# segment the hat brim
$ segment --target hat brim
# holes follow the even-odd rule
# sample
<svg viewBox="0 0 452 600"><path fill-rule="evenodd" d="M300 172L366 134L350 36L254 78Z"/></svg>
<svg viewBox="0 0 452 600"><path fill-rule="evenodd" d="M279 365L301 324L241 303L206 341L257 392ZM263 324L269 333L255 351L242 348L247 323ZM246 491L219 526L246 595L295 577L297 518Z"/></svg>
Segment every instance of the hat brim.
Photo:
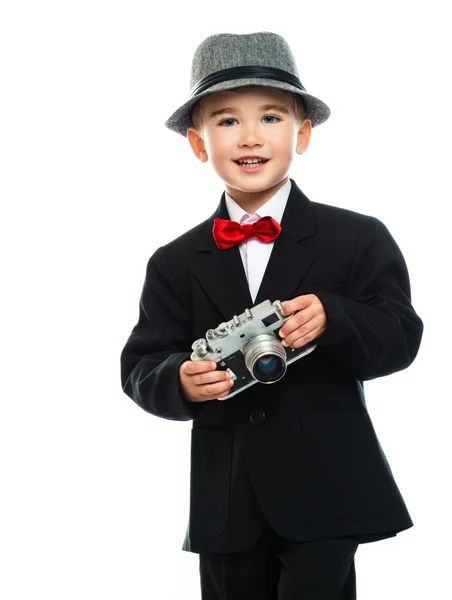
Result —
<svg viewBox="0 0 452 600"><path fill-rule="evenodd" d="M212 86L207 90L201 93L188 101L173 113L169 119L164 123L166 127L186 137L187 133L187 129L193 125L191 117L194 105L203 97L212 93L247 86L262 86L275 88L295 93L303 98L306 111L306 118L310 119L313 127L319 125L328 119L331 113L329 107L319 99L296 87L286 83L271 79L255 78L248 78L225 81Z"/></svg>

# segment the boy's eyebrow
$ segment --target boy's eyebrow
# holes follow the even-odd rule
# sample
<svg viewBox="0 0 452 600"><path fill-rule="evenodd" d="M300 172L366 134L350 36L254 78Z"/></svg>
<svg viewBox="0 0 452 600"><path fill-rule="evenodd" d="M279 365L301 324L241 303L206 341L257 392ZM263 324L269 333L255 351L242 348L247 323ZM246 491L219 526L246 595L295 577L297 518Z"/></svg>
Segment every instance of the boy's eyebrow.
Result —
<svg viewBox="0 0 452 600"><path fill-rule="evenodd" d="M235 109L231 107L225 107L214 111L211 113L209 118L212 118L219 115L226 113L232 114L236 114L238 111Z"/></svg>
<svg viewBox="0 0 452 600"><path fill-rule="evenodd" d="M267 104L259 107L260 112L264 112L274 110L278 111L284 114L290 114L288 108L282 105L276 104ZM216 110L211 113L209 118L211 119L215 117L226 113L231 114L236 114L240 111L232 107L225 107L220 109Z"/></svg>
<svg viewBox="0 0 452 600"><path fill-rule="evenodd" d="M266 111L275 110L285 114L290 114L288 108L283 105L275 104L268 104L260 107L261 112L262 111Z"/></svg>

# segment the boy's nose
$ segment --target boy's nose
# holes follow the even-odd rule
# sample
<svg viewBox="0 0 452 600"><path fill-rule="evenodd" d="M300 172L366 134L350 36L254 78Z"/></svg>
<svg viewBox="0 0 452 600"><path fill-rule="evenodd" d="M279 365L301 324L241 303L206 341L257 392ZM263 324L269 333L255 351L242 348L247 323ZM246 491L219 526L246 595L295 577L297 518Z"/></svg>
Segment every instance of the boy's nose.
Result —
<svg viewBox="0 0 452 600"><path fill-rule="evenodd" d="M262 145L263 141L262 136L257 126L248 125L243 127L241 133L239 141L239 146L251 146Z"/></svg>

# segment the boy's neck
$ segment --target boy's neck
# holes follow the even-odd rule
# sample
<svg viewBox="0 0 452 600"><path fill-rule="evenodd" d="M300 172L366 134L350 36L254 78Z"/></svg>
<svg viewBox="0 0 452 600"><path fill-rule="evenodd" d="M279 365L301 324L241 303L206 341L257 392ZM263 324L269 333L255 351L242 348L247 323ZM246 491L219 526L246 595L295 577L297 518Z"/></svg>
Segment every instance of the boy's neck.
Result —
<svg viewBox="0 0 452 600"><path fill-rule="evenodd" d="M232 188L226 185L226 190L230 197L245 211L249 214L252 215L258 211L267 201L275 195L277 191L287 183L289 177L287 177L274 186L266 189L259 192L251 193L246 192Z"/></svg>

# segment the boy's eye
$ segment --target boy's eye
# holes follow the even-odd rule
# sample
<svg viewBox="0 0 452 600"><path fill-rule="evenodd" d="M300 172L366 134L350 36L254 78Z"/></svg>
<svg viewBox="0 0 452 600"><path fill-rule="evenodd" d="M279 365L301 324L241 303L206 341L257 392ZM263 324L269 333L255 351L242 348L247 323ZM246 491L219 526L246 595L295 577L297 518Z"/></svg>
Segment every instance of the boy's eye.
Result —
<svg viewBox="0 0 452 600"><path fill-rule="evenodd" d="M236 119L230 118L228 119L226 119L220 122L219 125L225 126L228 127L234 124L234 122L237 122Z"/></svg>
<svg viewBox="0 0 452 600"><path fill-rule="evenodd" d="M272 115L265 115L262 119L264 123L271 124L281 120L279 117ZM219 124L221 126L230 127L237 123L237 119L233 118L223 119Z"/></svg>

